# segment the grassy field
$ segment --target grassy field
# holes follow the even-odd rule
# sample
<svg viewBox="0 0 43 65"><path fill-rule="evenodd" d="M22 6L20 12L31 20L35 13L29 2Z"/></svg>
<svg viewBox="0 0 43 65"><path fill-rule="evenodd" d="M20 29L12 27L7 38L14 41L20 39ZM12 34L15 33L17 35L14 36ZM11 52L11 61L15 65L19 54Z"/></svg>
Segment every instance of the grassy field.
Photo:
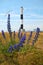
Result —
<svg viewBox="0 0 43 65"><path fill-rule="evenodd" d="M6 32L5 34L6 38L5 40L0 32L0 65L43 65L43 32L41 32L40 31L39 36L37 40L34 45L35 46L32 46L32 42L36 33L34 32L33 31L32 37L28 44L27 43L28 38L30 34L28 31L26 34L26 39L24 45L24 47L22 47L21 46L20 51L15 50L11 53L6 52L6 51L9 47L11 45L15 45L13 44L19 43L18 34L16 32L16 36L14 40L14 34L13 36L14 32L12 35L12 41L10 38L9 34Z"/></svg>

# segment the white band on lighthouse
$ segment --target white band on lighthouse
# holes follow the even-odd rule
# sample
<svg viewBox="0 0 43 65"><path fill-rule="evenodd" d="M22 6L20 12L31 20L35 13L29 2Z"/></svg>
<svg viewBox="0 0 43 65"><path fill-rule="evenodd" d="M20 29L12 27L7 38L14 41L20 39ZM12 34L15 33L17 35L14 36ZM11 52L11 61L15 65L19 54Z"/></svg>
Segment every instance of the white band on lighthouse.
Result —
<svg viewBox="0 0 43 65"><path fill-rule="evenodd" d="M21 9L19 10L21 10L20 14L23 14L23 7L21 7Z"/></svg>

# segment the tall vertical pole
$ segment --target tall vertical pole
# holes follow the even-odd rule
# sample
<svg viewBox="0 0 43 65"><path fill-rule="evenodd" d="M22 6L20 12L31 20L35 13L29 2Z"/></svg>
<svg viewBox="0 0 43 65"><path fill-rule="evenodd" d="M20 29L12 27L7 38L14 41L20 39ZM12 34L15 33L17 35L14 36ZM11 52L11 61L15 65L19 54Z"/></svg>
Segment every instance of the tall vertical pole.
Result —
<svg viewBox="0 0 43 65"><path fill-rule="evenodd" d="M21 24L21 31L23 31L23 7L21 7L21 9L19 10L21 10L20 14Z"/></svg>

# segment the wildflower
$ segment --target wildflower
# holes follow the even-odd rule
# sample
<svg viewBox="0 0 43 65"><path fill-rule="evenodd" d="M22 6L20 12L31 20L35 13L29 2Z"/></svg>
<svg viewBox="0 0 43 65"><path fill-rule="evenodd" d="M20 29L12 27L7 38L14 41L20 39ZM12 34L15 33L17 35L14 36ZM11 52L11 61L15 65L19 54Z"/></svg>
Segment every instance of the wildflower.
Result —
<svg viewBox="0 0 43 65"><path fill-rule="evenodd" d="M29 39L30 40L32 36L32 32L31 30L29 37L27 41L27 43L29 43Z"/></svg>
<svg viewBox="0 0 43 65"><path fill-rule="evenodd" d="M32 35L32 30L30 33L30 38Z"/></svg>
<svg viewBox="0 0 43 65"><path fill-rule="evenodd" d="M41 28L37 28L36 33L36 34L33 41L32 40L32 45L34 45L34 44L37 40L39 35L40 29Z"/></svg>
<svg viewBox="0 0 43 65"><path fill-rule="evenodd" d="M2 29L2 35L4 38L5 39L6 39L4 31Z"/></svg>
<svg viewBox="0 0 43 65"><path fill-rule="evenodd" d="M12 36L12 35L10 23L10 14L8 14L8 17L7 28L10 35L11 38Z"/></svg>
<svg viewBox="0 0 43 65"><path fill-rule="evenodd" d="M19 47L23 47L23 44L21 43L18 44Z"/></svg>
<svg viewBox="0 0 43 65"><path fill-rule="evenodd" d="M37 28L36 32L39 33L40 32L40 28Z"/></svg>
<svg viewBox="0 0 43 65"><path fill-rule="evenodd" d="M16 43L14 46L14 49L18 49L16 48L18 47Z"/></svg>
<svg viewBox="0 0 43 65"><path fill-rule="evenodd" d="M11 45L8 50L8 52L12 52L13 51L13 47Z"/></svg>
<svg viewBox="0 0 43 65"><path fill-rule="evenodd" d="M24 42L26 38L26 34L23 34L25 35L21 38L20 42L24 43L22 42Z"/></svg>
<svg viewBox="0 0 43 65"><path fill-rule="evenodd" d="M19 51L20 49L20 48L19 44L15 44L14 46L14 50L15 49Z"/></svg>

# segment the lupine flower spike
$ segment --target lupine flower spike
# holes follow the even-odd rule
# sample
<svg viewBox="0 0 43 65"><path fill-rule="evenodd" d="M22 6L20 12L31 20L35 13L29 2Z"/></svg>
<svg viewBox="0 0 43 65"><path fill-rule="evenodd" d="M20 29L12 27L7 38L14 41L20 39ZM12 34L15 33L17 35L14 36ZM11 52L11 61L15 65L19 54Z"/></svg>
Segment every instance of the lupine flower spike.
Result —
<svg viewBox="0 0 43 65"><path fill-rule="evenodd" d="M4 39L6 39L4 31L2 29L2 35Z"/></svg>

